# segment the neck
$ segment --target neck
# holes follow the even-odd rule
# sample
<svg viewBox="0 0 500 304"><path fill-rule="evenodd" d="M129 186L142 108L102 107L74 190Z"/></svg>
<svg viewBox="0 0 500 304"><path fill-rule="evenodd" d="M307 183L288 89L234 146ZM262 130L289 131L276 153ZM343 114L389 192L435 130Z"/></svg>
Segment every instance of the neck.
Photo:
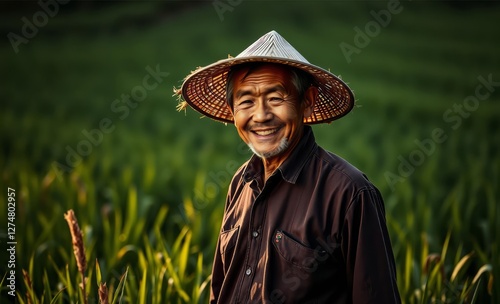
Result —
<svg viewBox="0 0 500 304"><path fill-rule="evenodd" d="M281 160L283 161L277 162L267 159L262 159L263 164L264 168L264 181L268 181L267 180L282 163L284 160L285 159Z"/></svg>

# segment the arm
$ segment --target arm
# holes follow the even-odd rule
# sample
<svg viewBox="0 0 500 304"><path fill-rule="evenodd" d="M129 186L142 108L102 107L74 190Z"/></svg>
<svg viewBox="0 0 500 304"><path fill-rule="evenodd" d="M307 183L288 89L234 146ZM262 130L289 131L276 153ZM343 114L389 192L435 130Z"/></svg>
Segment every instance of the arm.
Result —
<svg viewBox="0 0 500 304"><path fill-rule="evenodd" d="M221 251L221 234L223 230L224 220L226 217L226 212L231 201L235 194L235 192L238 187L238 182L240 179L246 165L246 163L239 168L233 177L229 186L228 192L225 204L223 217L223 221L219 235L215 251L214 256L211 279L210 296L210 303L214 304L218 303L221 289L224 282L225 276L224 266Z"/></svg>
<svg viewBox="0 0 500 304"><path fill-rule="evenodd" d="M383 303L388 304L401 302L396 283L396 274L394 258L385 220L385 212L382 197L376 188L364 188L358 192L349 206L346 213L342 234L342 250L345 260L348 285L352 287L352 299L354 304L369 303Z"/></svg>
<svg viewBox="0 0 500 304"><path fill-rule="evenodd" d="M220 289L222 285L224 278L223 266L220 253L220 237L219 239L216 248L215 252L213 265L211 278L210 299L210 303L213 304L217 303L219 295Z"/></svg>

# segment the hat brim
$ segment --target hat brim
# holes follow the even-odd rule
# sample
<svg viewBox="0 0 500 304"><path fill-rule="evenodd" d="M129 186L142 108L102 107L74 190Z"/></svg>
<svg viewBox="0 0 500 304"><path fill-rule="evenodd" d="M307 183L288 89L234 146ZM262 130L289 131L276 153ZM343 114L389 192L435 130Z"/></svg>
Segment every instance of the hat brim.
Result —
<svg viewBox="0 0 500 304"><path fill-rule="evenodd" d="M227 75L231 68L236 65L251 62L264 62L282 64L300 69L310 74L314 77L318 91L318 95L312 115L303 119L305 124L310 124L327 123L340 118L344 116L351 111L354 105L354 96L350 88L339 78L330 72L314 65L300 61L285 58L262 56L239 57L221 60L205 67L196 70L186 77L182 85L181 92L184 99L191 107L199 112L203 115L225 123L234 123L233 116L227 104L226 97L226 93Z"/></svg>

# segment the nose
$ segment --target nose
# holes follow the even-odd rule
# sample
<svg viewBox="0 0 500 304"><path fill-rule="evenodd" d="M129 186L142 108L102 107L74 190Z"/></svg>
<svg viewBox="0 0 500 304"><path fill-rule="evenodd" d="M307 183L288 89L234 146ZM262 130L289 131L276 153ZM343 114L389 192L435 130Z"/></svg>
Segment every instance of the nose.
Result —
<svg viewBox="0 0 500 304"><path fill-rule="evenodd" d="M270 106L262 99L258 101L258 102L252 117L253 121L258 122L265 122L270 120L274 117L273 116Z"/></svg>

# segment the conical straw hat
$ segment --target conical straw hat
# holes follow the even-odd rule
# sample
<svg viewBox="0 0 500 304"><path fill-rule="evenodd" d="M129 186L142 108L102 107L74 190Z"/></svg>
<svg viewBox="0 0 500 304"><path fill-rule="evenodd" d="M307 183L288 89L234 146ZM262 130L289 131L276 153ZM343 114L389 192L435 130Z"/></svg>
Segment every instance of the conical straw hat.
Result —
<svg viewBox="0 0 500 304"><path fill-rule="evenodd" d="M312 75L315 80L315 85L318 89L318 95L313 114L309 117L304 119L304 123L311 124L330 122L347 114L354 107L354 95L347 85L331 72L311 64L291 45L280 35L275 31L271 31L260 38L234 58L230 58L218 61L205 67L199 68L186 77L178 94L194 109L204 115L222 122L233 123L233 117L228 107L226 99L226 90L227 76L232 66L249 62L265 62L282 64L300 69ZM185 108L180 105L180 109Z"/></svg>

